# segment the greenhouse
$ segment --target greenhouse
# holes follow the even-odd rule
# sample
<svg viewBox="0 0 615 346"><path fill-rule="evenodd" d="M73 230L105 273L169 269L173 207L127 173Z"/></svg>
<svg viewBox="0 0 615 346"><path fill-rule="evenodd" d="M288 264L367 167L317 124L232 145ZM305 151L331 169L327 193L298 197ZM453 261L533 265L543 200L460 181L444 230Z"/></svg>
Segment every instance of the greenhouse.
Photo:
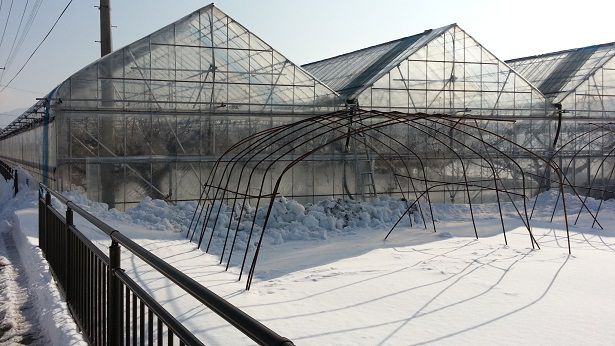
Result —
<svg viewBox="0 0 615 346"><path fill-rule="evenodd" d="M615 186L612 181L615 164L612 159L615 146L612 121L615 114L615 42L510 60L506 62L525 77L542 92L553 105L558 108L561 121L559 137L555 146L559 164L574 184L595 197L603 199L612 197Z"/></svg>
<svg viewBox="0 0 615 346"><path fill-rule="evenodd" d="M211 4L158 31L102 58L74 74L2 131L2 156L22 165L59 190L84 189L90 199L105 202L112 206L139 202L145 195L173 201L197 198L209 164L235 140L275 124L290 122L297 118L332 111L338 108L336 93L295 65L255 35Z"/></svg>
<svg viewBox="0 0 615 346"><path fill-rule="evenodd" d="M108 203L110 207L126 208L148 196L169 201L198 200L214 185L230 193L221 198L226 201L237 196L265 196L271 192L307 203L333 197L364 200L381 194L413 199L427 191L429 199L454 203L495 201L499 190L511 191L510 199L530 195L550 184L542 158L551 156L557 131L558 108L530 76L507 65L454 24L299 67L215 6L209 5L150 35L112 53L75 73L0 132L0 156L33 172L41 180L60 190L83 190L91 200ZM250 179L229 167L234 163L250 172ZM286 131L302 123L306 125L297 131Z"/></svg>

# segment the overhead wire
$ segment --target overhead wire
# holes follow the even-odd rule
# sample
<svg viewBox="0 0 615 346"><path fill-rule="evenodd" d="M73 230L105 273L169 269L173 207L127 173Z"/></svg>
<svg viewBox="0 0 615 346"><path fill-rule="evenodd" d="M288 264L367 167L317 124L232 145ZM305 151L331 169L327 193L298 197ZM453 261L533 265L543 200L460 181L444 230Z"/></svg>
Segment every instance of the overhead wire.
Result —
<svg viewBox="0 0 615 346"><path fill-rule="evenodd" d="M33 4L28 17L25 22L21 35L17 41L15 49L5 65L6 70L11 66L13 62L20 50L28 35L36 17L42 4L43 0L35 0L34 4Z"/></svg>
<svg viewBox="0 0 615 346"><path fill-rule="evenodd" d="M2 93L19 75L23 70L28 63L38 50L49 36L73 1L74 0L70 0L59 15L50 29L24 63L14 76L0 89L0 93Z"/></svg>
<svg viewBox="0 0 615 346"><path fill-rule="evenodd" d="M12 8L14 0L11 0L11 4L10 5L9 10L4 27L2 35L0 39L0 49L1 47L6 33L6 29L9 21L10 21L11 11L12 13Z"/></svg>
<svg viewBox="0 0 615 346"><path fill-rule="evenodd" d="M26 0L24 8L19 22L18 27L16 32L8 55L4 65L4 69L2 70L2 74L0 74L0 84L2 81L7 68L9 67L8 65L8 61L10 57L13 53L17 39L19 35L19 33L22 27L23 21L29 2L29 0ZM8 24L8 19L7 22Z"/></svg>

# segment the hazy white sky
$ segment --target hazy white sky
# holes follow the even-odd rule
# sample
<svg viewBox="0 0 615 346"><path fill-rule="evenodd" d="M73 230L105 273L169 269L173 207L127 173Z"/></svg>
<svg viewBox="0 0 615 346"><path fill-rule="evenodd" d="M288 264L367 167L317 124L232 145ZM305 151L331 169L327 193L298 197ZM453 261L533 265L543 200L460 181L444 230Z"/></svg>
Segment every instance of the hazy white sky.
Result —
<svg viewBox="0 0 615 346"><path fill-rule="evenodd" d="M571 1L518 0L514 1L479 0L433 0L429 1L409 0L240 0L222 0L215 3L221 9L296 63L301 64L421 32L427 29L457 23L480 43L501 59L506 59L565 49L615 41L615 1L599 0ZM97 0L74 0L54 31L19 77L0 96L0 126L6 125L13 117L2 114L17 108L26 108L76 71L99 57L98 35L99 31ZM111 0L113 29L114 48L120 48L210 3L194 0ZM14 62L8 66L1 83L5 83L12 77L48 30L68 0L44 0L34 25ZM0 33L6 23L9 4L14 1L3 42L0 48L0 67L4 66L23 11L27 0L0 0L3 4L0 10ZM35 0L29 0L29 8Z"/></svg>

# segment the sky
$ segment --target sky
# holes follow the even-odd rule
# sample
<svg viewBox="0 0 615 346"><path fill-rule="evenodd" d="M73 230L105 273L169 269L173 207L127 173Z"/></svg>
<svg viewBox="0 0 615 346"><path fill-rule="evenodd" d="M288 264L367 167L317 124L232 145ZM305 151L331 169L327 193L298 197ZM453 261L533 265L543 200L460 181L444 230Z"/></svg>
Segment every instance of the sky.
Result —
<svg viewBox="0 0 615 346"><path fill-rule="evenodd" d="M504 60L519 57L615 41L615 27L612 23L615 10L615 1L595 0L576 1L526 0L506 1L484 0L433 0L429 1L409 0L302 0L222 0L214 3L223 11L257 35L295 63L302 64L422 32L428 29L456 23L496 56ZM98 0L74 0L53 31L18 77L0 95L0 127L9 123L19 110L30 106L72 74L99 57L99 23ZM186 0L111 0L114 49L121 48L206 5L208 1ZM13 77L45 35L69 0L43 0L34 24L12 63L5 66L26 4L25 22L36 0L0 0L0 32L5 32L0 49L0 67L6 67L0 85L4 84ZM7 12L13 2L10 18Z"/></svg>

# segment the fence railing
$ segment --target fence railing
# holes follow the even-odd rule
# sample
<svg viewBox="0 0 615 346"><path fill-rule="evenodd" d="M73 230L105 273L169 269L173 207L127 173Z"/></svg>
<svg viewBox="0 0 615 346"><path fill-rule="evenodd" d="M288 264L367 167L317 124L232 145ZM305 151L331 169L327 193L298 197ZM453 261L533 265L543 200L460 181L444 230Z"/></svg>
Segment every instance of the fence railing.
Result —
<svg viewBox="0 0 615 346"><path fill-rule="evenodd" d="M39 200L39 245L66 298L68 306L87 342L93 345L175 345L204 345L201 341L121 269L120 262L120 246L138 257L243 333L259 344L291 346L292 342L276 333L228 302L100 220L60 194L41 184ZM110 237L111 243L108 256L78 230L72 222L75 212ZM64 215L51 205L52 196L67 207Z"/></svg>
<svg viewBox="0 0 615 346"><path fill-rule="evenodd" d="M17 170L12 168L11 166L4 162L5 161L0 160L0 176L1 174L6 181L7 181L12 179L13 181L14 186L13 187L14 191L14 195L17 195L19 189L18 187L19 183Z"/></svg>

